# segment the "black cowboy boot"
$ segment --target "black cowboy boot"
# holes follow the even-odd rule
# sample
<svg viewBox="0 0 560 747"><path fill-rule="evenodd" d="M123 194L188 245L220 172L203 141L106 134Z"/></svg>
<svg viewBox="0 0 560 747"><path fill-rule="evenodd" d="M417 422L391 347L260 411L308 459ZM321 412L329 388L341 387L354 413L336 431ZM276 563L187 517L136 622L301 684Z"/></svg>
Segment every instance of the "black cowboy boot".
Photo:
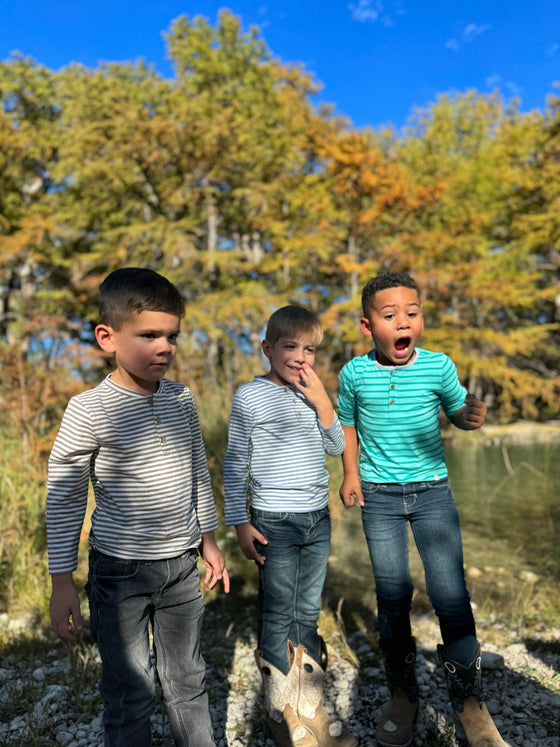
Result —
<svg viewBox="0 0 560 747"><path fill-rule="evenodd" d="M438 645L437 649L439 658L445 672L449 694L458 726L462 729L470 747L505 747L505 743L502 739L488 711L483 699L480 646L478 644L475 656L471 663L466 667L454 661L449 658L443 645Z"/></svg>
<svg viewBox="0 0 560 747"><path fill-rule="evenodd" d="M417 716L419 695L415 672L416 650L415 640L412 636L403 647L398 649L381 645L381 652L383 657L387 679L391 694L391 699L379 723L377 730L377 736L378 744L384 747L407 747L411 744L413 737L413 726Z"/></svg>

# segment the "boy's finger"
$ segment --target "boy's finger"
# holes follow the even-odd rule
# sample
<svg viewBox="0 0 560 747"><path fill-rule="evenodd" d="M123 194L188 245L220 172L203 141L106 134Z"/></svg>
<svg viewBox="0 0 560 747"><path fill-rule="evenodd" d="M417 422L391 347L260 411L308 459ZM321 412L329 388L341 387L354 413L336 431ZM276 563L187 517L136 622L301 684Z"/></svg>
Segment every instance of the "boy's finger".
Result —
<svg viewBox="0 0 560 747"><path fill-rule="evenodd" d="M226 568L224 566L223 572L223 576L222 580L225 594L226 593L228 593L230 589L230 581L229 574Z"/></svg>

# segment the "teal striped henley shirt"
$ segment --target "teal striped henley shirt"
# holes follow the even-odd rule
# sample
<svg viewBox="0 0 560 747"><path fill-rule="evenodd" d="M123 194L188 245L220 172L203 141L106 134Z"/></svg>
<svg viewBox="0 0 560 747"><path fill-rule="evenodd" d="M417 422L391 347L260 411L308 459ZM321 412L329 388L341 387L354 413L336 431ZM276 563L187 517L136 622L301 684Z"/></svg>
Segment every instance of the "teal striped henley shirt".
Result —
<svg viewBox="0 0 560 747"><path fill-rule="evenodd" d="M361 479L368 482L404 484L414 482L432 481L444 478L448 473L443 452L439 418L441 408L449 417L464 405L466 390L459 382L455 366L447 355L418 348L413 360L406 365L384 366L377 362L374 349L365 355L354 358L343 367L339 375L338 415L342 425L356 427L360 446L359 469Z"/></svg>

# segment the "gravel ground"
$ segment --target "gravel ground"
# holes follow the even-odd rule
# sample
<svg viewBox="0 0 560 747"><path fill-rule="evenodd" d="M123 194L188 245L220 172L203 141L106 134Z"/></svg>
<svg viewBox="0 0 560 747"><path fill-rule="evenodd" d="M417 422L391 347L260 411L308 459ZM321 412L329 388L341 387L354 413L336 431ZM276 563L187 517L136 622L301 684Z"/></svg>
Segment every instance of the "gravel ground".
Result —
<svg viewBox="0 0 560 747"><path fill-rule="evenodd" d="M479 636L482 642L486 703L507 744L522 747L560 747L560 629L508 631L479 623ZM52 650L45 646L45 655L23 664L15 654L8 654L0 664L0 746L61 745L67 747L97 747L102 744L101 711L96 687L93 681L81 686L80 709L76 705L76 665L53 644ZM218 747L273 747L274 743L264 735L260 676L255 666L253 652L255 645L253 625L247 621L231 622L231 615L207 608L205 646L212 717ZM328 635L330 658L325 691L325 706L336 713L357 738L360 746L375 745L375 726L388 698L380 660L371 635L359 630L345 638L339 630ZM435 648L439 640L439 630L434 617L428 615L412 619L418 648L417 670L421 693L421 704L413 745L445 745L456 747L463 744L454 734L443 674L436 662ZM8 709L31 684L34 689L34 700L28 712L13 716ZM154 745L172 745L161 708L154 718ZM0 629L23 627L21 622L9 620L0 615ZM91 702L90 714L84 714L83 702ZM503 640L500 648L486 641Z"/></svg>

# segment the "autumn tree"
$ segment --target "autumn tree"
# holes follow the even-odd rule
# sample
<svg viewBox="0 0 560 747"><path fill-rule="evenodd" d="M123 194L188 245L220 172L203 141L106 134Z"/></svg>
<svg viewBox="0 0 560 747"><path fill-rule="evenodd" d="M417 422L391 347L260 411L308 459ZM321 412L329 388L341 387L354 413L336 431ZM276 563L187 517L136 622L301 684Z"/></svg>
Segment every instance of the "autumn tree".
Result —
<svg viewBox="0 0 560 747"><path fill-rule="evenodd" d="M2 304L0 312L0 364L2 368L2 386L3 418L5 426L14 427L22 434L23 455L28 457L51 407L60 399L56 380L52 374L58 349L56 329L61 318L59 294L48 290L58 284L53 279L59 273L53 201L57 186L51 173L57 159L62 134L59 125L59 111L55 102L55 81L52 72L18 55L12 62L0 64L0 271L2 294Z"/></svg>
<svg viewBox="0 0 560 747"><path fill-rule="evenodd" d="M558 99L551 98L548 111L523 114L496 95L448 94L415 113L406 132L357 130L327 107L317 109L312 102L319 85L303 67L285 64L271 55L257 27L245 31L239 18L223 10L214 26L202 17L181 16L171 24L166 40L175 75L167 80L146 63L104 64L92 70L75 64L55 73L19 56L0 65L0 262L3 299L0 340L5 402L9 391L17 391L18 420L45 434L70 392L98 378L104 362L92 344L99 281L112 269L126 265L150 266L176 282L187 299L187 318L176 375L207 391L212 387L222 393L224 416L234 386L263 369L260 342L268 315L281 305L299 302L321 315L327 336L318 360L334 395L339 367L368 344L359 331L360 289L367 278L383 269L411 270L420 284L426 318L426 344L450 353L468 387L485 398L500 417L535 416L558 411Z"/></svg>
<svg viewBox="0 0 560 747"><path fill-rule="evenodd" d="M534 312L546 299L550 292L539 283L537 268L511 231L516 192L533 157L535 128L532 115L520 115L514 107L506 107L498 96L483 96L470 92L456 97L442 96L428 110L420 112L402 144L402 156L423 182L432 182L436 179L445 184L440 201L419 215L420 241L412 237L415 259L414 268L423 291L427 325L426 341L450 353L472 390L506 413L520 412L527 416L536 416L543 395L552 404L555 385L543 387L539 375L521 362L520 353L529 359L551 332Z"/></svg>
<svg viewBox="0 0 560 747"><path fill-rule="evenodd" d="M272 58L255 27L244 33L238 18L223 10L215 29L204 19L182 17L173 23L168 39L170 55L176 69L176 87L185 120L193 103L206 113L197 141L198 165L196 173L201 208L206 214L206 228L197 244L203 252L212 281L207 292L191 308L196 327L204 332L204 342L214 354L214 370L221 359L229 362L223 370L232 386L260 364L260 342L267 317L277 306L298 301L318 310L316 265L325 254L325 231L329 228L323 217L330 211L330 201L318 171L315 133L332 125L313 110L309 100L318 87L303 69L283 65Z"/></svg>

